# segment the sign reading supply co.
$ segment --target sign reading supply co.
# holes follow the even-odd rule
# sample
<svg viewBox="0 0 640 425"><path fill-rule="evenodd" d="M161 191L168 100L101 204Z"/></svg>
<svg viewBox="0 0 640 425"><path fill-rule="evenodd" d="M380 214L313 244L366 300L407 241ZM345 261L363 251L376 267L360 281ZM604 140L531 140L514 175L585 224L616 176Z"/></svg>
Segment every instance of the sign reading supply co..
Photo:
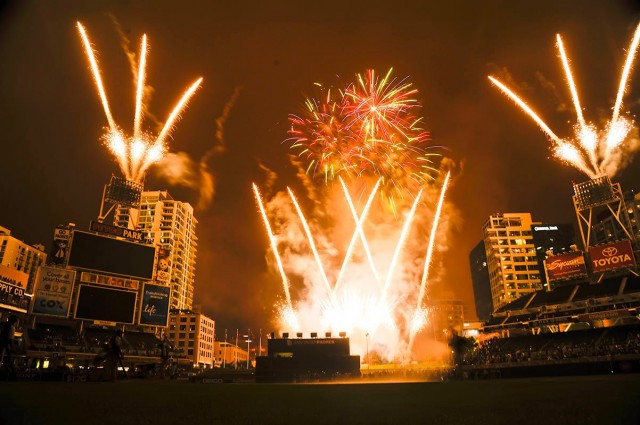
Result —
<svg viewBox="0 0 640 425"><path fill-rule="evenodd" d="M594 273L596 273L619 268L632 267L636 265L631 244L629 240L621 241L589 248L589 255Z"/></svg>
<svg viewBox="0 0 640 425"><path fill-rule="evenodd" d="M32 303L32 313L36 314L67 317L68 315L73 285L76 273L75 271L52 267L43 267L39 269L36 281L34 299Z"/></svg>

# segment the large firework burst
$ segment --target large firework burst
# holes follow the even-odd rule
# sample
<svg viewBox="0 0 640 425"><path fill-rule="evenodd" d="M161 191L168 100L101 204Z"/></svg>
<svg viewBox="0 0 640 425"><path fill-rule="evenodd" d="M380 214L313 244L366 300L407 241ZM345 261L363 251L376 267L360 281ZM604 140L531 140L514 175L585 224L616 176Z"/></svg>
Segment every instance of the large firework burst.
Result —
<svg viewBox="0 0 640 425"><path fill-rule="evenodd" d="M371 176L382 181L380 192L394 205L396 198L402 198L408 193L414 194L439 172L433 161L440 155L427 145L429 136L422 126L421 119L418 114L422 107L415 97L417 90L404 79L393 78L391 68L382 78L373 70L368 70L364 75L356 74L356 82L348 84L344 89L325 89L319 84L321 96L306 100L304 114L290 116L291 127L289 131L292 149L307 163L306 172L314 178L321 178L328 182L340 176L348 180L366 176Z"/></svg>

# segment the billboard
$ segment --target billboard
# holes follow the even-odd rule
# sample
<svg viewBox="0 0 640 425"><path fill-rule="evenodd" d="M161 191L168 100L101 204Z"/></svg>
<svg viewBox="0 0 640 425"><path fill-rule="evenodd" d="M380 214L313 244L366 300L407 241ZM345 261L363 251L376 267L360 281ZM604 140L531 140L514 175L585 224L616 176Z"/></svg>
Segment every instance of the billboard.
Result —
<svg viewBox="0 0 640 425"><path fill-rule="evenodd" d="M550 257L544 260L544 265L549 282L586 276L587 272L583 251L577 251Z"/></svg>
<svg viewBox="0 0 640 425"><path fill-rule="evenodd" d="M126 279L121 277L117 277L109 276L87 272L81 272L80 277L80 281L84 283L90 283L109 286L122 288L124 289L133 290L137 291L140 284L139 280L130 279Z"/></svg>
<svg viewBox="0 0 640 425"><path fill-rule="evenodd" d="M166 327L168 318L169 306L170 288L168 287L145 283L144 287L140 311L139 324L158 326Z"/></svg>
<svg viewBox="0 0 640 425"><path fill-rule="evenodd" d="M145 238L145 234L143 232L115 226L104 223L93 221L91 221L90 226L91 231L103 234L108 235L125 238L133 241L137 241L141 243L151 243Z"/></svg>
<svg viewBox="0 0 640 425"><path fill-rule="evenodd" d="M69 242L71 235L71 231L68 227L64 226L58 226L54 232L54 236L52 246L50 253L47 258L48 264L61 265L66 265L66 261L68 253Z"/></svg>
<svg viewBox="0 0 640 425"><path fill-rule="evenodd" d="M171 269L171 251L165 248L158 249L156 268L156 280L162 282L167 283L170 281Z"/></svg>
<svg viewBox="0 0 640 425"><path fill-rule="evenodd" d="M0 282L26 290L29 277L30 276L26 273L13 268L8 267L4 265L0 264Z"/></svg>
<svg viewBox="0 0 640 425"><path fill-rule="evenodd" d="M130 291L85 285L80 283L77 297L76 308L74 317L78 319L93 320L129 324L134 324L134 315L137 298L137 293Z"/></svg>
<svg viewBox="0 0 640 425"><path fill-rule="evenodd" d="M156 248L152 246L134 243L80 231L74 231L69 257L68 266L95 271L99 271L151 280L153 275L154 260Z"/></svg>
<svg viewBox="0 0 640 425"><path fill-rule="evenodd" d="M615 269L635 266L636 264L633 253L633 249L629 240L621 241L589 248L589 254L594 273Z"/></svg>
<svg viewBox="0 0 640 425"><path fill-rule="evenodd" d="M43 266L39 268L35 285L35 292L32 304L32 313L35 314L57 316L64 317L68 316L73 285L76 273L75 271L52 267L45 267Z"/></svg>

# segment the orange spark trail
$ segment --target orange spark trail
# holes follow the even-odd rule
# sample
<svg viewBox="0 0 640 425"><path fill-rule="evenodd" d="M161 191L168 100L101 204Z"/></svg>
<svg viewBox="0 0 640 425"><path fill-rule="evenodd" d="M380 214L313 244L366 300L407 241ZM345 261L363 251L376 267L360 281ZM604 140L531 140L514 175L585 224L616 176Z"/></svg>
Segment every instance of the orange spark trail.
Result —
<svg viewBox="0 0 640 425"><path fill-rule="evenodd" d="M373 272L374 276L381 290L381 283L382 285L381 278L375 266L375 264L363 230L362 227L358 227L360 237L366 253L368 260ZM338 177L343 189L356 225L357 226L359 218L356 211L346 185L341 177Z"/></svg>
<svg viewBox="0 0 640 425"><path fill-rule="evenodd" d="M348 262L351 256L354 246L359 234L359 230L362 226L365 220L372 202L380 184L381 180L380 178L376 184L369 197L361 215L356 225L356 229L351 240L344 258L342 266L340 270L333 289L333 294L337 293L340 283Z"/></svg>
<svg viewBox="0 0 640 425"><path fill-rule="evenodd" d="M395 268L399 258L411 225L415 212L423 191L422 188L416 197L416 198L409 213L408 214L405 220L401 234L396 246L386 277L381 297L383 304L386 303L386 295L392 280Z"/></svg>
<svg viewBox="0 0 640 425"><path fill-rule="evenodd" d="M640 23L636 29L636 30L627 54L627 58L625 62L615 103L611 123L611 127L615 127L617 121L619 116L619 111L622 104L622 99L627 86L627 82L640 40Z"/></svg>
<svg viewBox="0 0 640 425"><path fill-rule="evenodd" d="M191 85L183 95L172 111L163 128L156 140L149 150L151 154L146 156L143 162L134 173L134 177L141 177L152 164L161 158L164 151L164 141L165 139L173 129L175 122L178 118L180 113L186 106L189 100L198 88L204 78L201 77Z"/></svg>
<svg viewBox="0 0 640 425"><path fill-rule="evenodd" d="M597 174L587 168L583 160L579 157L568 157L562 156L562 152L566 152L567 143L562 141L530 107L508 88L498 80L491 76L489 76L490 81L512 100L539 125L542 130L549 136L556 145L556 154L561 158L580 170L593 179Z"/></svg>
<svg viewBox="0 0 640 425"><path fill-rule="evenodd" d="M191 97L195 92L203 80L203 78L201 77L193 83L189 89L185 92L180 100L173 110L166 122L156 141L156 144L162 144L164 140L168 135L173 128L174 124L183 108L184 108Z"/></svg>
<svg viewBox="0 0 640 425"><path fill-rule="evenodd" d="M557 46L559 50L565 73L570 90L573 99L574 105L577 115L581 127L585 127L586 125L581 108L577 91L573 78L568 60L564 48L562 40L560 34L557 34Z"/></svg>
<svg viewBox="0 0 640 425"><path fill-rule="evenodd" d="M258 203L261 214L266 227L272 250L274 254L282 280L282 283L286 298L287 304L291 312L293 310L289 288L289 284L277 247L277 242L275 237L272 232L257 185L253 183L254 194Z"/></svg>
<svg viewBox="0 0 640 425"><path fill-rule="evenodd" d="M494 77L489 76L490 81L512 100L537 123L540 127L555 143L559 145L561 144L561 140L527 104L523 101L514 93L502 83Z"/></svg>
<svg viewBox="0 0 640 425"><path fill-rule="evenodd" d="M88 37L84 28L80 22L77 22L77 26L84 44L86 54L89 60L92 69L92 73L100 95L104 110L112 132L117 132L117 126L110 110L103 84L101 79L100 72L95 56Z"/></svg>
<svg viewBox="0 0 640 425"><path fill-rule="evenodd" d="M328 294L332 294L331 286L327 278L325 271L318 253L310 230L308 224L300 207L293 193L288 186L287 189L299 216L306 234L313 254L321 273L322 278L324 282L328 292Z"/></svg>
<svg viewBox="0 0 640 425"><path fill-rule="evenodd" d="M425 295L432 255L435 243L436 235L442 209L444 198L448 185L450 177L450 172L448 172L442 187L432 226L427 252L425 260L423 273L417 304L417 310L419 310L422 304Z"/></svg>
<svg viewBox="0 0 640 425"><path fill-rule="evenodd" d="M426 285L428 281L428 275L430 268L431 260L437 229L439 222L444 198L448 185L450 176L450 172L448 172L442 187L432 226L427 252L424 265L424 269L419 292L416 309L412 321L410 329L409 348L411 351L416 333L422 328L428 318L427 313L422 307L423 300L426 292Z"/></svg>
<svg viewBox="0 0 640 425"><path fill-rule="evenodd" d="M147 38L145 33L142 39L142 43L140 53L140 58L138 66L138 75L136 99L134 125L134 138L138 138L139 136L142 120L142 100L144 91L145 81L146 54L147 52Z"/></svg>
<svg viewBox="0 0 640 425"><path fill-rule="evenodd" d="M581 144L587 152L592 166L594 170L598 171L597 159L596 157L597 141L598 143L596 132L589 126L588 126L584 118L577 91L570 67L568 59L566 55L560 34L557 34L557 46L559 50L562 62L576 112L580 127L578 137Z"/></svg>

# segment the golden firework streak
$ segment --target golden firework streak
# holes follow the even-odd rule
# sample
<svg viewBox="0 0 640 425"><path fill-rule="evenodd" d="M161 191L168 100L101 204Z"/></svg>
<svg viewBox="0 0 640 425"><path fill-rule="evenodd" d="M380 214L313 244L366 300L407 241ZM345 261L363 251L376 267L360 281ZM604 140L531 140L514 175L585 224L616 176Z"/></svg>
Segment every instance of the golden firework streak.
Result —
<svg viewBox="0 0 640 425"><path fill-rule="evenodd" d="M84 44L86 54L91 66L92 72L103 106L112 133L117 131L117 126L111 113L106 95L100 74L100 71L95 57L94 52L87 34L84 28L80 22L77 22L77 26Z"/></svg>
<svg viewBox="0 0 640 425"><path fill-rule="evenodd" d="M369 263L380 289L382 289L382 283L381 278L375 266L375 264L362 227L357 227L357 231L358 231ZM341 184L351 211L352 215L357 226L359 218L356 211L352 200L345 183L341 177L338 178Z"/></svg>
<svg viewBox="0 0 640 425"><path fill-rule="evenodd" d="M445 195L448 185L450 177L450 172L448 172L446 176L442 187L435 214L433 221L424 264L424 268L414 317L423 316L419 314L422 310L422 305L426 292L426 287L428 280L432 256L438 227ZM409 347L411 348L415 335L419 329L415 324L411 326Z"/></svg>
<svg viewBox="0 0 640 425"><path fill-rule="evenodd" d="M377 183L372 191L360 217L356 225L356 230L353 235L344 258L342 266L340 270L333 289L333 294L336 294L341 283L344 272L347 264L350 258L360 231L365 220L375 195L380 185L381 179L378 179Z"/></svg>
<svg viewBox="0 0 640 425"><path fill-rule="evenodd" d="M302 223L304 229L310 245L311 249L320 271L322 278L327 290L327 293L331 295L332 291L331 286L328 280L323 266L315 245L310 229L302 211L291 189L287 187L287 189L291 198Z"/></svg>
<svg viewBox="0 0 640 425"><path fill-rule="evenodd" d="M291 311L293 311L289 287L289 283L278 251L277 241L272 231L257 185L253 182L253 189L268 235L273 253L276 259L277 265L282 279L282 283L286 298L287 305Z"/></svg>

